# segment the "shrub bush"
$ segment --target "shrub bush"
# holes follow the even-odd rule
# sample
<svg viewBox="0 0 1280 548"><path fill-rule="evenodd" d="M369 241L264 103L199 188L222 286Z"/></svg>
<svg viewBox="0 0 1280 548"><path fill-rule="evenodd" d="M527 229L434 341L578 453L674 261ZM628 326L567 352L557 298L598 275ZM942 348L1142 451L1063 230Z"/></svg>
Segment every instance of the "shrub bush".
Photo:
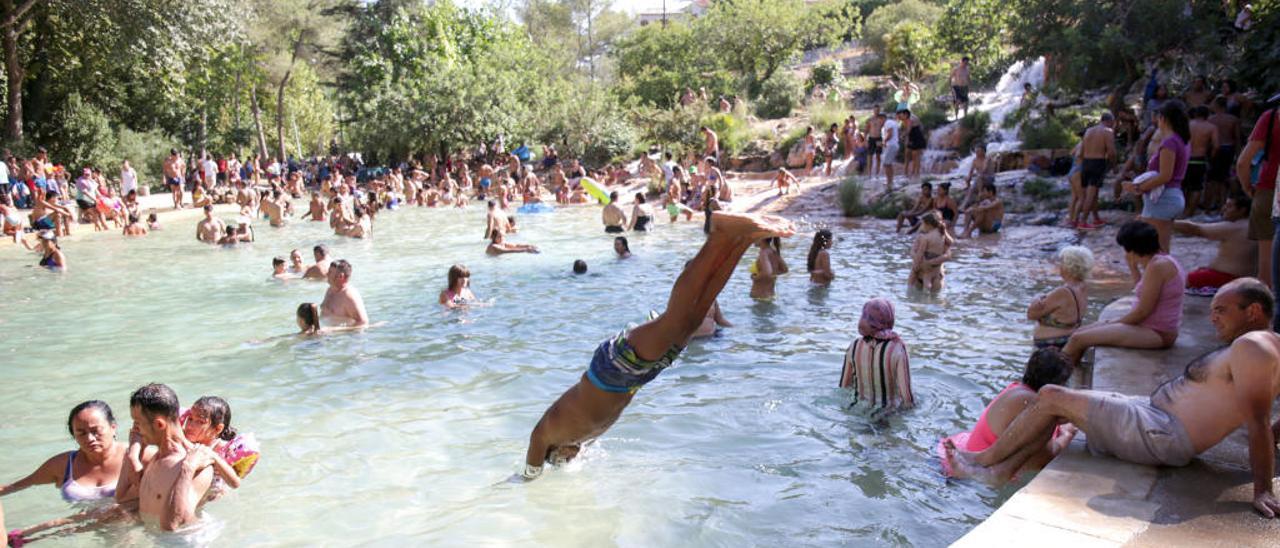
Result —
<svg viewBox="0 0 1280 548"><path fill-rule="evenodd" d="M78 93L72 93L61 110L54 114L53 130L49 136L41 136L43 140L49 143L50 157L58 159L73 173L86 166L98 167L105 170L112 159L112 152L116 145L116 138L105 113L93 105L84 101Z"/></svg>
<svg viewBox="0 0 1280 548"><path fill-rule="evenodd" d="M792 111L799 103L803 95L803 91L799 82L789 72L780 71L763 83L760 97L756 100L756 112L761 118L770 119L784 118L790 115Z"/></svg>
<svg viewBox="0 0 1280 548"><path fill-rule="evenodd" d="M917 115L924 128L928 130L932 130L940 127L948 123L948 112L944 109L937 106L934 102L930 102L926 108L920 110Z"/></svg>
<svg viewBox="0 0 1280 548"><path fill-rule="evenodd" d="M752 137L751 129L745 121L730 113L718 113L703 117L700 123L717 133L721 150L728 155L735 156L743 150Z"/></svg>
<svg viewBox="0 0 1280 548"><path fill-rule="evenodd" d="M885 193L879 196L871 203L867 203L865 196L865 187L862 179L856 176L850 176L840 183L839 190L840 205L844 215L850 217L871 216L878 219L895 219L900 212L911 207L911 198L900 192Z"/></svg>
<svg viewBox="0 0 1280 548"><path fill-rule="evenodd" d="M884 67L887 71L914 79L918 79L939 69L945 52L933 31L930 27L918 21L907 20L895 26L887 37Z"/></svg>
<svg viewBox="0 0 1280 548"><path fill-rule="evenodd" d="M965 137L961 144L961 151L967 151L972 150L977 142L985 142L988 136L991 121L990 116L987 112L974 110L970 110L970 112L960 120L960 126L965 132Z"/></svg>
<svg viewBox="0 0 1280 548"><path fill-rule="evenodd" d="M1026 150L1045 149L1068 149L1073 148L1078 140L1075 134L1059 119L1051 117L1042 117L1027 120L1023 123L1020 132L1023 143L1022 148Z"/></svg>
<svg viewBox="0 0 1280 548"><path fill-rule="evenodd" d="M862 181L857 177L849 177L840 183L839 190L839 195L840 205L844 216L849 217L863 216L869 211L863 200L864 189Z"/></svg>
<svg viewBox="0 0 1280 548"><path fill-rule="evenodd" d="M883 60L886 56L887 48L885 36L891 33L896 26L902 22L909 21L914 21L931 28L939 22L943 14L943 8L937 5L920 0L903 0L903 1L878 7L868 16L863 26L863 43Z"/></svg>
<svg viewBox="0 0 1280 548"><path fill-rule="evenodd" d="M598 165L627 156L635 145L637 138L635 129L623 119L618 117L609 117L595 124L583 145L582 158L587 165Z"/></svg>
<svg viewBox="0 0 1280 548"><path fill-rule="evenodd" d="M839 83L842 77L841 65L837 61L830 59L826 59L815 64L811 71L805 86L806 93L811 92L815 87L822 86L833 86Z"/></svg>
<svg viewBox="0 0 1280 548"><path fill-rule="evenodd" d="M844 122L852 113L838 96L831 96L824 101L818 101L810 104L808 109L810 124L814 127L815 133L824 133L832 123L842 127Z"/></svg>
<svg viewBox="0 0 1280 548"><path fill-rule="evenodd" d="M1066 195L1070 193L1070 190L1066 188L1061 188L1053 181L1039 177L1035 177L1027 180L1022 184L1021 193L1032 198L1037 202L1049 202Z"/></svg>

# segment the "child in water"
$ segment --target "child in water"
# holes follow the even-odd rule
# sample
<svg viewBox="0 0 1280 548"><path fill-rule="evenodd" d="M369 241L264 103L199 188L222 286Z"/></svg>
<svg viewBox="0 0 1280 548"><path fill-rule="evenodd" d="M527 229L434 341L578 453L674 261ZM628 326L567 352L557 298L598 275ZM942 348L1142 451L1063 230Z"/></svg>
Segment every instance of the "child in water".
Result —
<svg viewBox="0 0 1280 548"><path fill-rule="evenodd" d="M186 438L193 443L211 448L215 473L214 483L210 490L209 500L213 500L226 493L228 488L237 489L243 479L257 463L259 452L252 434L239 434L231 425L231 411L228 403L218 396L206 396L198 399L180 418Z"/></svg>
<svg viewBox="0 0 1280 548"><path fill-rule="evenodd" d="M951 259L951 250L954 240L947 231L940 215L937 211L929 211L923 218L922 230L914 242L911 254L913 262L909 278L909 285L914 288L923 289L927 287L932 291L936 292L942 289L945 272L942 264Z"/></svg>

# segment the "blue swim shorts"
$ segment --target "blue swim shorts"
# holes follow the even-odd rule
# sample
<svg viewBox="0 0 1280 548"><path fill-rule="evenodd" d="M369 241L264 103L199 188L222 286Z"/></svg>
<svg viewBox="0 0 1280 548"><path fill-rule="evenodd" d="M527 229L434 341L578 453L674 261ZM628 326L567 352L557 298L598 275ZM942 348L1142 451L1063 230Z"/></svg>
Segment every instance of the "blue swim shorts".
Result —
<svg viewBox="0 0 1280 548"><path fill-rule="evenodd" d="M601 343L596 350L587 373L588 378L593 385L606 392L633 394L667 368L671 366L684 348L673 347L655 361L645 361L638 356L627 340L627 332L623 331L616 336Z"/></svg>

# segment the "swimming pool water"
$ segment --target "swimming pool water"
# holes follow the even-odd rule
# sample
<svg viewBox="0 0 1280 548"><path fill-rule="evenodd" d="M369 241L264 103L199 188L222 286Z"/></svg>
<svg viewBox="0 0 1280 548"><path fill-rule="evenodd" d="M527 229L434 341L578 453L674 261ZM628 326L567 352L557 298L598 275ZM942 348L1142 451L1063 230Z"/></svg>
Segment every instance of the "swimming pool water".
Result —
<svg viewBox="0 0 1280 548"><path fill-rule="evenodd" d="M690 345L678 363L641 391L616 425L575 463L524 486L502 482L522 466L528 433L547 406L582 375L598 342L663 307L673 278L702 242L701 223L659 224L655 233L631 236L633 259L616 260L595 207L521 216L515 241L540 245L542 255L484 256L482 209L466 211L413 209L381 214L369 241L336 238L323 223L258 228L258 243L230 250L196 243L193 219L133 241L113 237L65 244L72 271L60 276L8 259L0 267L0 482L16 480L54 453L75 448L65 429L66 412L79 401L104 398L116 409L122 441L129 426L127 398L138 385L154 381L173 385L184 405L203 395L220 395L232 403L234 427L257 434L264 456L238 493L207 506L205 530L188 536L157 535L124 525L58 539L48 545L159 544L272 545L433 545L676 546L946 544L984 518L1009 493L941 479L933 449L939 437L970 427L989 398L1018 376L1031 347L1025 304L1054 281L1046 257L1028 257L989 242L958 253L940 297L906 291L908 237L883 229L834 228L836 282L828 289L811 287L803 266L812 232L785 241L783 253L793 272L780 278L774 302L749 300L748 255L719 300L733 327ZM863 301L885 295L897 303L898 330L910 346L917 409L883 420L846 408L850 397L835 386ZM270 257L324 242L354 265L353 283L362 292L375 328L359 333L299 339L292 315L297 303L322 299L323 283L269 281ZM71 513L46 485L2 499L11 529ZM446 313L435 303L451 263L470 266L475 293L493 306ZM575 278L569 268L577 257L589 262L590 274Z"/></svg>

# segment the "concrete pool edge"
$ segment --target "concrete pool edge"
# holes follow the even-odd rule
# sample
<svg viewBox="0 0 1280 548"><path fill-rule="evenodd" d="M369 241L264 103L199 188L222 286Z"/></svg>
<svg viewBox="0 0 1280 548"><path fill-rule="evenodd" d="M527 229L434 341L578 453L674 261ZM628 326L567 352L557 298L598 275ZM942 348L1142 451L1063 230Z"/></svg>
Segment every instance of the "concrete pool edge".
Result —
<svg viewBox="0 0 1280 548"><path fill-rule="evenodd" d="M1025 545L1029 540L1041 546L1147 546L1196 545L1248 546L1264 545L1280 531L1280 523L1258 517L1251 509L1252 489L1245 432L1239 430L1186 467L1174 469L1143 466L1090 455L1079 436L1065 453L1058 457L990 516L952 545L961 547ZM1183 328L1173 349L1158 351L1100 348L1095 353L1092 386L1096 389L1146 396L1167 379L1180 375L1186 363L1220 344L1208 319L1209 298L1188 297L1184 301ZM1110 303L1099 317L1114 320L1132 308L1133 296Z"/></svg>

